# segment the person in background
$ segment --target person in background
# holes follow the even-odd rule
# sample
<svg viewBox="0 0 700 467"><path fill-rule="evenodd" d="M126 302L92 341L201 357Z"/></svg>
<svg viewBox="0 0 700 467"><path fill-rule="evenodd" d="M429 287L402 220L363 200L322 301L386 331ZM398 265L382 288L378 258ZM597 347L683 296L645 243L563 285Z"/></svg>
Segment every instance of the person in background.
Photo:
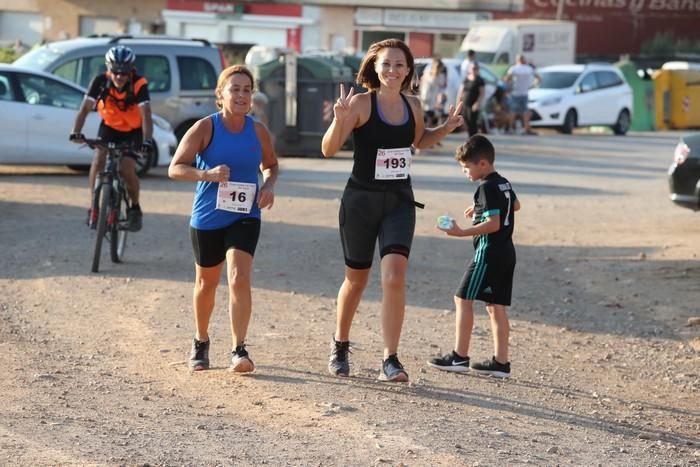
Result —
<svg viewBox="0 0 700 467"><path fill-rule="evenodd" d="M190 233L195 259L195 285L193 295L195 330L188 366L194 371L209 369L210 338L208 333L209 323L215 304L216 290L225 264L229 293L228 308L232 337L231 370L237 373L253 372L255 366L246 348L246 338L252 311L251 282L253 259L261 228L261 209L272 207L274 200L274 185L277 179L278 167L270 133L266 126L249 115L253 92L253 76L247 68L241 65L234 65L223 70L219 76L216 89L216 104L220 111L197 121L187 132L181 141L170 165L168 175L175 180L197 182L190 223ZM258 177L259 170L263 173L262 184Z"/></svg>
<svg viewBox="0 0 700 467"><path fill-rule="evenodd" d="M525 58L522 54L516 55L516 64L510 67L503 80L511 86L511 97L512 109L515 119L521 118L523 124L523 128L526 135L537 135L530 129L530 112L528 108L528 99L529 89L534 86L539 82L540 78L532 66L527 63Z"/></svg>
<svg viewBox="0 0 700 467"><path fill-rule="evenodd" d="M513 129L513 124L514 116L510 109L510 97L508 93L507 87L499 84L489 100L486 107L486 112L491 121L490 128L493 133L498 134L503 134L510 133Z"/></svg>
<svg viewBox="0 0 700 467"><path fill-rule="evenodd" d="M479 74L479 65L476 61L469 64L469 71L466 78L463 82L459 92L458 102L462 103L463 118L466 123L469 136L472 136L478 132L478 127L479 117L481 112L485 94L485 81Z"/></svg>
<svg viewBox="0 0 700 467"><path fill-rule="evenodd" d="M269 130L269 121L267 113L267 106L269 102L269 98L261 91L258 90L253 94L252 99L252 104L250 114L256 119L265 125Z"/></svg>
<svg viewBox="0 0 700 467"><path fill-rule="evenodd" d="M24 44L22 40L18 38L14 43L12 47L13 50L16 56L18 57L22 55L29 50L29 47L25 44Z"/></svg>
<svg viewBox="0 0 700 467"><path fill-rule="evenodd" d="M428 127L435 127L443 121L447 109L445 109L446 100L447 78L447 70L444 64L438 57L434 57L429 68L423 72L420 81L420 85L419 89L421 101L425 117L425 122Z"/></svg>
<svg viewBox="0 0 700 467"><path fill-rule="evenodd" d="M469 49L466 56L460 65L460 78L463 82L466 79L469 71L469 67L471 63L476 63L476 55L475 50Z"/></svg>

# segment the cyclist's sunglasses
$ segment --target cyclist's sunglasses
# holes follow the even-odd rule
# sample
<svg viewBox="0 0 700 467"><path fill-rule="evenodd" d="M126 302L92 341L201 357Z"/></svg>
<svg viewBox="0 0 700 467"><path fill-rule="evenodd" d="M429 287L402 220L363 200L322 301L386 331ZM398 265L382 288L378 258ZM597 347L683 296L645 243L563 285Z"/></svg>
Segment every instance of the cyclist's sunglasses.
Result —
<svg viewBox="0 0 700 467"><path fill-rule="evenodd" d="M127 76L131 73L131 69L115 68L111 68L110 71L114 76Z"/></svg>

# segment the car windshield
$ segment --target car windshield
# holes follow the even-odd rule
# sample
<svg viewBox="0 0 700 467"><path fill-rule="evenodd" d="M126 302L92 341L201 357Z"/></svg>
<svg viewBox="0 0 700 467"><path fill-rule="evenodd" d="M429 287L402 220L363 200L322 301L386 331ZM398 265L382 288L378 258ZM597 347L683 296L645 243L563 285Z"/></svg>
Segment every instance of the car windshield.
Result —
<svg viewBox="0 0 700 467"><path fill-rule="evenodd" d="M561 89L571 87L580 75L580 72L564 72L546 71L539 73L541 79L538 87L542 89Z"/></svg>
<svg viewBox="0 0 700 467"><path fill-rule="evenodd" d="M47 47L40 47L29 52L23 55L12 64L31 69L41 70L45 69L47 64L54 62L61 54L58 52Z"/></svg>
<svg viewBox="0 0 700 467"><path fill-rule="evenodd" d="M492 63L495 56L495 53L491 52L484 52L479 51L475 52L475 61L476 61L480 63Z"/></svg>

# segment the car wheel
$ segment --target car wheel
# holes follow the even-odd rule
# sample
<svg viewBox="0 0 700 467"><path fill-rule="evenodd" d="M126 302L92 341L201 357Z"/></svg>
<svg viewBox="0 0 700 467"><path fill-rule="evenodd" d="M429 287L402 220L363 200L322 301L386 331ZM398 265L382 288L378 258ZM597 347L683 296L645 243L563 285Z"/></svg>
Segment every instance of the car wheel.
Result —
<svg viewBox="0 0 700 467"><path fill-rule="evenodd" d="M136 163L136 172L139 177L145 176L150 169L150 168L154 166L157 159L157 148L154 147L152 152L146 157L141 157L137 158Z"/></svg>
<svg viewBox="0 0 700 467"><path fill-rule="evenodd" d="M612 128L614 133L617 135L625 135L630 127L631 121L629 112L625 109L623 109L618 116L616 123Z"/></svg>
<svg viewBox="0 0 700 467"><path fill-rule="evenodd" d="M577 123L577 118L575 109L569 109L566 114L562 126L560 127L560 131L565 134L571 134L575 128Z"/></svg>

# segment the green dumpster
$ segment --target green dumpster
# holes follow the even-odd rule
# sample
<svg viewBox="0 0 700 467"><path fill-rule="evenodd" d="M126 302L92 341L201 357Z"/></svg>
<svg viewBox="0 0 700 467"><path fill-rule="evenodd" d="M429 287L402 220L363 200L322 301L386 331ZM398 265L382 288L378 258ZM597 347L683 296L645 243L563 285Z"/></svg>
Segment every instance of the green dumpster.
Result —
<svg viewBox="0 0 700 467"><path fill-rule="evenodd" d="M339 95L339 83L350 83L353 78L351 69L343 64L331 59L322 57L300 56L290 53L281 56L276 60L259 65L255 70L257 84L260 90L268 97L267 112L270 129L275 139L275 149L279 156L321 156L321 142L323 135L333 119L333 106Z"/></svg>
<svg viewBox="0 0 700 467"><path fill-rule="evenodd" d="M633 110L630 130L635 131L653 131L656 129L655 120L655 106L654 81L649 79L646 80L639 77L635 64L629 61L621 61L616 64L632 89L633 93Z"/></svg>

